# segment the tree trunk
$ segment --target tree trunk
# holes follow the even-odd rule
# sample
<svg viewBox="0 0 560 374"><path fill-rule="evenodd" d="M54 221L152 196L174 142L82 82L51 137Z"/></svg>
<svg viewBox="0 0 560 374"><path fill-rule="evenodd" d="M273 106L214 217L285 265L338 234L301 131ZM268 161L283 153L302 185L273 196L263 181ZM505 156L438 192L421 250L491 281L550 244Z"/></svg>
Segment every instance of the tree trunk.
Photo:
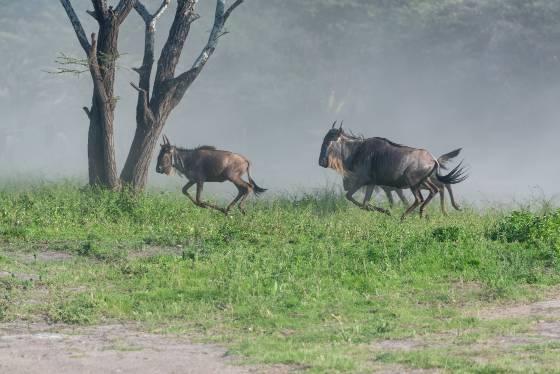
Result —
<svg viewBox="0 0 560 374"><path fill-rule="evenodd" d="M122 183L128 185L137 192L143 190L146 184L153 152L160 135L163 127L163 123L157 123L150 126L137 126L131 147L121 174Z"/></svg>
<svg viewBox="0 0 560 374"><path fill-rule="evenodd" d="M118 56L117 44L120 26L129 13L137 0L120 0L116 7L108 6L105 0L91 0L95 10L87 12L98 21L99 29L99 38L93 33L91 37L91 45L88 41L80 21L69 0L60 0L71 22L77 37L88 58L88 63L93 83L92 108L84 108L90 122L88 133L88 159L89 181L90 185L100 185L112 189L119 189L121 185L117 171L114 146L114 113L116 101L114 97L115 63Z"/></svg>

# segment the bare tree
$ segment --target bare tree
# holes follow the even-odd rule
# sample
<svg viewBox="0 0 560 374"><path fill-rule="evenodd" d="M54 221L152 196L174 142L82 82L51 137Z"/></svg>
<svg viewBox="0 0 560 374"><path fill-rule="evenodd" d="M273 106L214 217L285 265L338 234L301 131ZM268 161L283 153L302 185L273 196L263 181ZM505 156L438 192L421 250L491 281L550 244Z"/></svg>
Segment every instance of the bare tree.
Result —
<svg viewBox="0 0 560 374"><path fill-rule="evenodd" d="M106 0L92 0L94 10L87 12L99 22L99 43L92 33L91 44L87 39L82 26L71 5L70 0L60 0L73 26L79 41L88 57L88 62L94 85L92 105L90 109L84 108L90 120L88 143L88 151L90 184L100 184L112 188L119 188L121 183L128 184L136 190L142 190L146 185L149 165L152 158L155 145L171 112L180 102L188 89L202 71L205 65L214 52L220 37L225 33L224 28L227 20L231 14L244 0L236 0L226 9L226 0L216 0L214 23L207 42L189 70L177 75L176 69L192 23L199 17L196 11L197 0L178 0L175 15L166 41L159 56L153 87L150 83L155 60L155 38L157 21L170 5L171 0L164 0L154 13L150 13L140 0L121 0L116 8L109 7ZM113 92L115 69L115 60L118 56L117 44L119 27L133 7L145 22L145 41L143 61L141 67L134 69L139 75L138 84L130 83L138 92L138 100L136 110L136 119L137 125L132 144L120 177L117 178L113 139L113 123L115 103Z"/></svg>

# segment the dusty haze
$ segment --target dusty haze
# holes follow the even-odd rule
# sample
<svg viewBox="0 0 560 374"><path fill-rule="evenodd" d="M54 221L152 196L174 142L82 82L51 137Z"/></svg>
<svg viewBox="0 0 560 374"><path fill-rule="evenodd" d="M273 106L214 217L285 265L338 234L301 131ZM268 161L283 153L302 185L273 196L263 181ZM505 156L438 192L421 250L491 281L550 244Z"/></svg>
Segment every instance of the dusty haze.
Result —
<svg viewBox="0 0 560 374"><path fill-rule="evenodd" d="M471 178L456 188L460 197L475 200L501 200L526 197L543 192L547 197L560 193L560 168L558 161L560 102L560 4L556 1L441 1L437 7L427 1L405 1L247 0L230 18L227 35L221 38L216 53L169 120L165 132L175 144L190 147L206 143L246 155L254 164L252 173L258 183L274 191L318 187L341 180L333 171L320 168L317 163L322 137L334 119L343 120L347 128L367 136L382 136L407 145L425 148L438 155L463 146L463 157L471 170ZM59 1L45 0L0 0L0 51L3 63L0 72L0 172L3 177L30 174L50 178L87 176L86 146L88 122L80 107L91 104L91 81L89 75L64 76L45 73L56 68L54 61L60 51L81 58L83 54ZM134 134L136 94L127 83L138 78L129 68L140 65L143 42L143 24L137 13L131 13L121 31L118 82L116 89L119 100L115 121L118 162L120 170ZM201 19L195 23L178 71L182 71L190 65L205 41L213 20L214 1L200 1ZM85 11L92 6L89 0L72 1L88 34L97 29ZM183 181L157 175L152 165L149 185L179 186ZM158 26L158 49L166 36L174 9L167 12ZM150 10L158 6L159 0L144 0ZM402 4L425 3L418 10Z"/></svg>

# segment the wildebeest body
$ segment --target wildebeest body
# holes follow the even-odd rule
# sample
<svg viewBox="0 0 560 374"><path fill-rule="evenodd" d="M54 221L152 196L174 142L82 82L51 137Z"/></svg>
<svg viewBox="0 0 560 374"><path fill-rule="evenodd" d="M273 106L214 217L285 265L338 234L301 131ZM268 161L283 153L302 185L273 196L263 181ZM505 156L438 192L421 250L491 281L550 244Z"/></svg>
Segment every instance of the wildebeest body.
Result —
<svg viewBox="0 0 560 374"><path fill-rule="evenodd" d="M250 161L243 156L229 151L218 150L211 146L203 146L192 149L179 148L170 144L169 140L164 135L164 143L161 148L156 169L157 172L171 175L174 170L188 178L188 182L181 191L196 205L203 208L209 207L227 214L232 207L237 203L240 210L244 213L244 202L251 192L259 194L267 190L259 187L250 175ZM227 180L231 181L236 186L238 193L232 202L224 209L210 203L202 201L201 196L204 182L223 182ZM196 199L190 195L188 191L196 183ZM241 177L246 174L248 178L248 182Z"/></svg>
<svg viewBox="0 0 560 374"><path fill-rule="evenodd" d="M415 198L414 203L404 212L402 219L420 205L421 217L425 208L439 190L430 180L431 175L435 175L438 181L444 184L452 184L460 182L466 178L461 163L446 175L440 175L438 171L440 166L437 160L428 151L405 146L394 143L384 138L370 138L366 139L348 134L343 131L342 126L335 128L336 121L324 137L319 158L319 166L331 168L350 179L351 183L346 194L348 200L366 210L375 210L390 214L384 209L358 202L353 197L354 193L364 186L369 185L382 185L395 188L410 188ZM425 201L420 193L422 186L431 191Z"/></svg>
<svg viewBox="0 0 560 374"><path fill-rule="evenodd" d="M436 161L430 153L425 150L399 145L383 138L379 138L375 137L364 140L362 144L358 147L349 166L352 174L356 179L355 183L380 185L398 188L406 188L420 184L425 179L426 175L434 171L437 166Z"/></svg>

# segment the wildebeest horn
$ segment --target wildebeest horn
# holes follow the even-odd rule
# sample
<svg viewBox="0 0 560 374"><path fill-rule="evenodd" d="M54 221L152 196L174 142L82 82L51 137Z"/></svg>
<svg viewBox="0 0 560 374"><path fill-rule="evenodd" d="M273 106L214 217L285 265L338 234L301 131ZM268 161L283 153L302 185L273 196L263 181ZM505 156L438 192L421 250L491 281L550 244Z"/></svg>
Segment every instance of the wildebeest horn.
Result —
<svg viewBox="0 0 560 374"><path fill-rule="evenodd" d="M343 121L343 119L340 124L339 130L340 129L342 129Z"/></svg>
<svg viewBox="0 0 560 374"><path fill-rule="evenodd" d="M163 135L163 137L164 145L168 145L170 144L169 140L166 135Z"/></svg>
<svg viewBox="0 0 560 374"><path fill-rule="evenodd" d="M337 121L335 120L331 128L331 129L335 127Z"/></svg>

